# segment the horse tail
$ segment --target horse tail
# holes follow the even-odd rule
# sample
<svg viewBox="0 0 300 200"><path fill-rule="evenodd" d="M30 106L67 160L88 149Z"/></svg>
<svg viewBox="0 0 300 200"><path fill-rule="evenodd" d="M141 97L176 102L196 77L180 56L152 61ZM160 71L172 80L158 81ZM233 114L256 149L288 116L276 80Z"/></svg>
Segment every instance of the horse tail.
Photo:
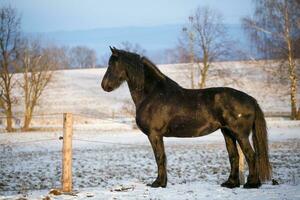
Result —
<svg viewBox="0 0 300 200"><path fill-rule="evenodd" d="M272 175L272 169L269 161L268 146L268 136L265 118L263 112L257 102L256 101L255 108L255 119L252 131L253 133L252 140L253 138L253 145L255 150L256 156L256 164L259 176L261 181L264 182L270 180Z"/></svg>

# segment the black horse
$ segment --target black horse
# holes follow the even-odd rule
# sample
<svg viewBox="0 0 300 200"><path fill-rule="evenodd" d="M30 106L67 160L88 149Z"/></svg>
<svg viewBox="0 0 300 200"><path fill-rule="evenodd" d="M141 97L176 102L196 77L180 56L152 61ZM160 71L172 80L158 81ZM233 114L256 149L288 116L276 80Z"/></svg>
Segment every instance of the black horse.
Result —
<svg viewBox="0 0 300 200"><path fill-rule="evenodd" d="M268 156L268 145L266 125L264 115L257 102L254 98L240 91L231 88L221 87L194 90L183 88L165 75L148 59L137 54L121 50L115 48L111 48L112 54L109 60L109 65L101 84L105 91L110 92L117 88L125 81L127 82L130 92L136 108L136 122L140 130L147 135L153 149L158 169L158 175L156 179L150 186L155 187L166 187L167 183L166 158L163 141L163 137L197 137L206 135L220 129L225 139L227 149L231 168L230 176L227 181L220 185L224 187L232 188L240 186L239 177L239 156L236 142L238 142L246 158L249 168L249 174L244 188L258 188L263 181L271 180L271 168ZM250 144L249 136L252 129L254 151Z"/></svg>

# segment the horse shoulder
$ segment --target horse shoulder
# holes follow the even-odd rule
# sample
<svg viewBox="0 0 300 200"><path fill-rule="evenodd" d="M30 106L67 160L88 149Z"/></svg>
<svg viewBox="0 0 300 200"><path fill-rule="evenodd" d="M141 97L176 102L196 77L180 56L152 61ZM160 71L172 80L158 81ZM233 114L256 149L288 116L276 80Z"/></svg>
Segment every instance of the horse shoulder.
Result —
<svg viewBox="0 0 300 200"><path fill-rule="evenodd" d="M155 129L158 133L159 132L163 133L166 126L168 122L170 111L170 98L163 93L158 91L150 97L145 99L138 108L136 114L136 122L138 126L144 133L148 135L150 131Z"/></svg>

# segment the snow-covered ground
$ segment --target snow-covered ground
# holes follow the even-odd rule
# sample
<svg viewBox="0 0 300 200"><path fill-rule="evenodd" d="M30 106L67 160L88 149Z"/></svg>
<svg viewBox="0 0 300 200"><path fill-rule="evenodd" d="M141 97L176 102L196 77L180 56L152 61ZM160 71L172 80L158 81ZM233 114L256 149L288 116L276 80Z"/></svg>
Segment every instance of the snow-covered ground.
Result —
<svg viewBox="0 0 300 200"><path fill-rule="evenodd" d="M57 139L62 134L61 130L50 132L41 132L0 134L0 199L16 199L24 196L29 199L40 199L46 196L56 199L85 199L89 196L89 199L300 199L300 122L268 120L270 148L270 157L273 167L273 178L278 181L280 185L265 184L259 189L248 190L243 188L229 189L220 187L221 183L226 180L229 172L229 162L223 138L219 131L205 137L180 139L181 138L165 138L166 153L168 160L168 187L155 189L144 186L156 178L156 166L151 148L146 136L139 131L128 129L124 131L91 128L87 129L83 126L75 127L73 145L73 177L74 189L79 192L76 196L63 195L59 196L48 195L49 190L60 187L61 167L61 141Z"/></svg>

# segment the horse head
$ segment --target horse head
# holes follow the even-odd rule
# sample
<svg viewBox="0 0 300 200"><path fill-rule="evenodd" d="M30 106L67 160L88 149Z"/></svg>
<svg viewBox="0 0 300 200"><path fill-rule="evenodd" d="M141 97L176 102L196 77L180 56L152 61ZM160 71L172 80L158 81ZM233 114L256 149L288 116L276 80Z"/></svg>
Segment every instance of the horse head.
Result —
<svg viewBox="0 0 300 200"><path fill-rule="evenodd" d="M127 77L126 74L126 70L124 64L121 59L121 51L117 49L114 47L110 47L112 54L109 59L108 66L107 70L103 78L101 85L104 91L109 92L110 92L116 89L125 81Z"/></svg>

